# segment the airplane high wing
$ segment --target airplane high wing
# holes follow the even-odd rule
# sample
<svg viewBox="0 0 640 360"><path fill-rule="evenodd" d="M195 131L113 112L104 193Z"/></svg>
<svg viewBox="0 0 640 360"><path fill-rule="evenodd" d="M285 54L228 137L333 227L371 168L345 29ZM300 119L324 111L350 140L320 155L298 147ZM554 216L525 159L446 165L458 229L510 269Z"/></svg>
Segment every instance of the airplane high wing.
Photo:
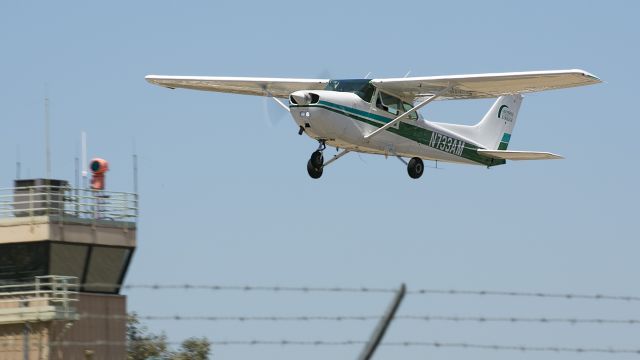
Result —
<svg viewBox="0 0 640 360"><path fill-rule="evenodd" d="M541 91L587 85L601 82L599 78L583 70L576 69L572 70L541 71L476 74L422 77L373 79L370 83L382 91L395 95L407 101L412 101L435 94L439 94L436 100L494 98L504 95ZM149 75L144 79L153 84L169 88L182 88L198 90L286 98L293 92L301 90L322 90L329 83L329 79L264 78L255 77L226 77Z"/></svg>
<svg viewBox="0 0 640 360"><path fill-rule="evenodd" d="M266 96L271 96L281 98L287 98L291 93L301 90L323 90L329 81L329 79L305 79L283 78L226 77L184 76L175 76L149 75L144 78L149 82L153 84L169 88L181 88L208 91L232 93L249 95Z"/></svg>
<svg viewBox="0 0 640 360"><path fill-rule="evenodd" d="M370 82L379 89L409 101L439 93L438 100L460 99L496 98L500 96L588 85L602 82L599 78L583 70L575 69L569 70L519 72L505 73L496 73L424 77L375 79Z"/></svg>

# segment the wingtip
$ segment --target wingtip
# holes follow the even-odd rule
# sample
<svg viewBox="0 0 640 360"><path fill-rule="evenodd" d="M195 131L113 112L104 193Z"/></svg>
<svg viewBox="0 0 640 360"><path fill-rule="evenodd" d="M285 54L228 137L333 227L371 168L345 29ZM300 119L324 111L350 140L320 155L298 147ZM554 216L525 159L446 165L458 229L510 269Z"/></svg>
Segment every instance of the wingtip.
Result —
<svg viewBox="0 0 640 360"><path fill-rule="evenodd" d="M573 71L581 73L584 76L588 78L594 83L599 83L603 82L599 77L589 72L582 69L574 69Z"/></svg>
<svg viewBox="0 0 640 360"><path fill-rule="evenodd" d="M147 82L154 83L157 77L157 75L147 75L146 74L145 79Z"/></svg>

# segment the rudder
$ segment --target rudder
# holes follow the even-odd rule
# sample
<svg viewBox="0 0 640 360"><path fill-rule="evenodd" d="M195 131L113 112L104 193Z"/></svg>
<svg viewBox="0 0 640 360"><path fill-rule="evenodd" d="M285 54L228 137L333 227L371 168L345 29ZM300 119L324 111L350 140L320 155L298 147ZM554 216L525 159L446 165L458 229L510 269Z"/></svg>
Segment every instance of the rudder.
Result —
<svg viewBox="0 0 640 360"><path fill-rule="evenodd" d="M474 138L489 149L506 150L508 146L516 121L517 115L519 111L523 97L519 94L514 95L500 96L496 101L480 122L474 126Z"/></svg>

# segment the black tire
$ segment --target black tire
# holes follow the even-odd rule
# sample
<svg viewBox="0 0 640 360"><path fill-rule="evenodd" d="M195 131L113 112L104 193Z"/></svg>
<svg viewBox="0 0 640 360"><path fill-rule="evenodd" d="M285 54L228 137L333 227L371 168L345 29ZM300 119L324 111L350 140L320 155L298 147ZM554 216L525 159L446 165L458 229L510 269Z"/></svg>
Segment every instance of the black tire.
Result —
<svg viewBox="0 0 640 360"><path fill-rule="evenodd" d="M307 164L307 170L310 177L314 179L317 179L321 177L323 172L323 168L321 167L317 168L312 164L312 160L310 159Z"/></svg>
<svg viewBox="0 0 640 360"><path fill-rule="evenodd" d="M420 158L414 157L409 162L407 168L409 176L414 179L417 179L421 177L424 171L424 166L423 162Z"/></svg>
<svg viewBox="0 0 640 360"><path fill-rule="evenodd" d="M321 151L317 150L312 153L310 160L312 164L315 168L322 168L322 166L324 163L323 153Z"/></svg>

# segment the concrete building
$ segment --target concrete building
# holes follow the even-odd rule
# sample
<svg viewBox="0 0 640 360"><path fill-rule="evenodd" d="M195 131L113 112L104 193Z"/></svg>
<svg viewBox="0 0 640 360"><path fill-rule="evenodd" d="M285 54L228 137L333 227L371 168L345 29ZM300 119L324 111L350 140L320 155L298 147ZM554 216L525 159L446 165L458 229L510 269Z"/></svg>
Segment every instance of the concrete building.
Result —
<svg viewBox="0 0 640 360"><path fill-rule="evenodd" d="M136 245L136 233L138 200L136 194L71 188L65 181L44 179L16 180L14 188L0 190L0 360L27 359L74 359L117 360L126 358L126 297L119 293Z"/></svg>

